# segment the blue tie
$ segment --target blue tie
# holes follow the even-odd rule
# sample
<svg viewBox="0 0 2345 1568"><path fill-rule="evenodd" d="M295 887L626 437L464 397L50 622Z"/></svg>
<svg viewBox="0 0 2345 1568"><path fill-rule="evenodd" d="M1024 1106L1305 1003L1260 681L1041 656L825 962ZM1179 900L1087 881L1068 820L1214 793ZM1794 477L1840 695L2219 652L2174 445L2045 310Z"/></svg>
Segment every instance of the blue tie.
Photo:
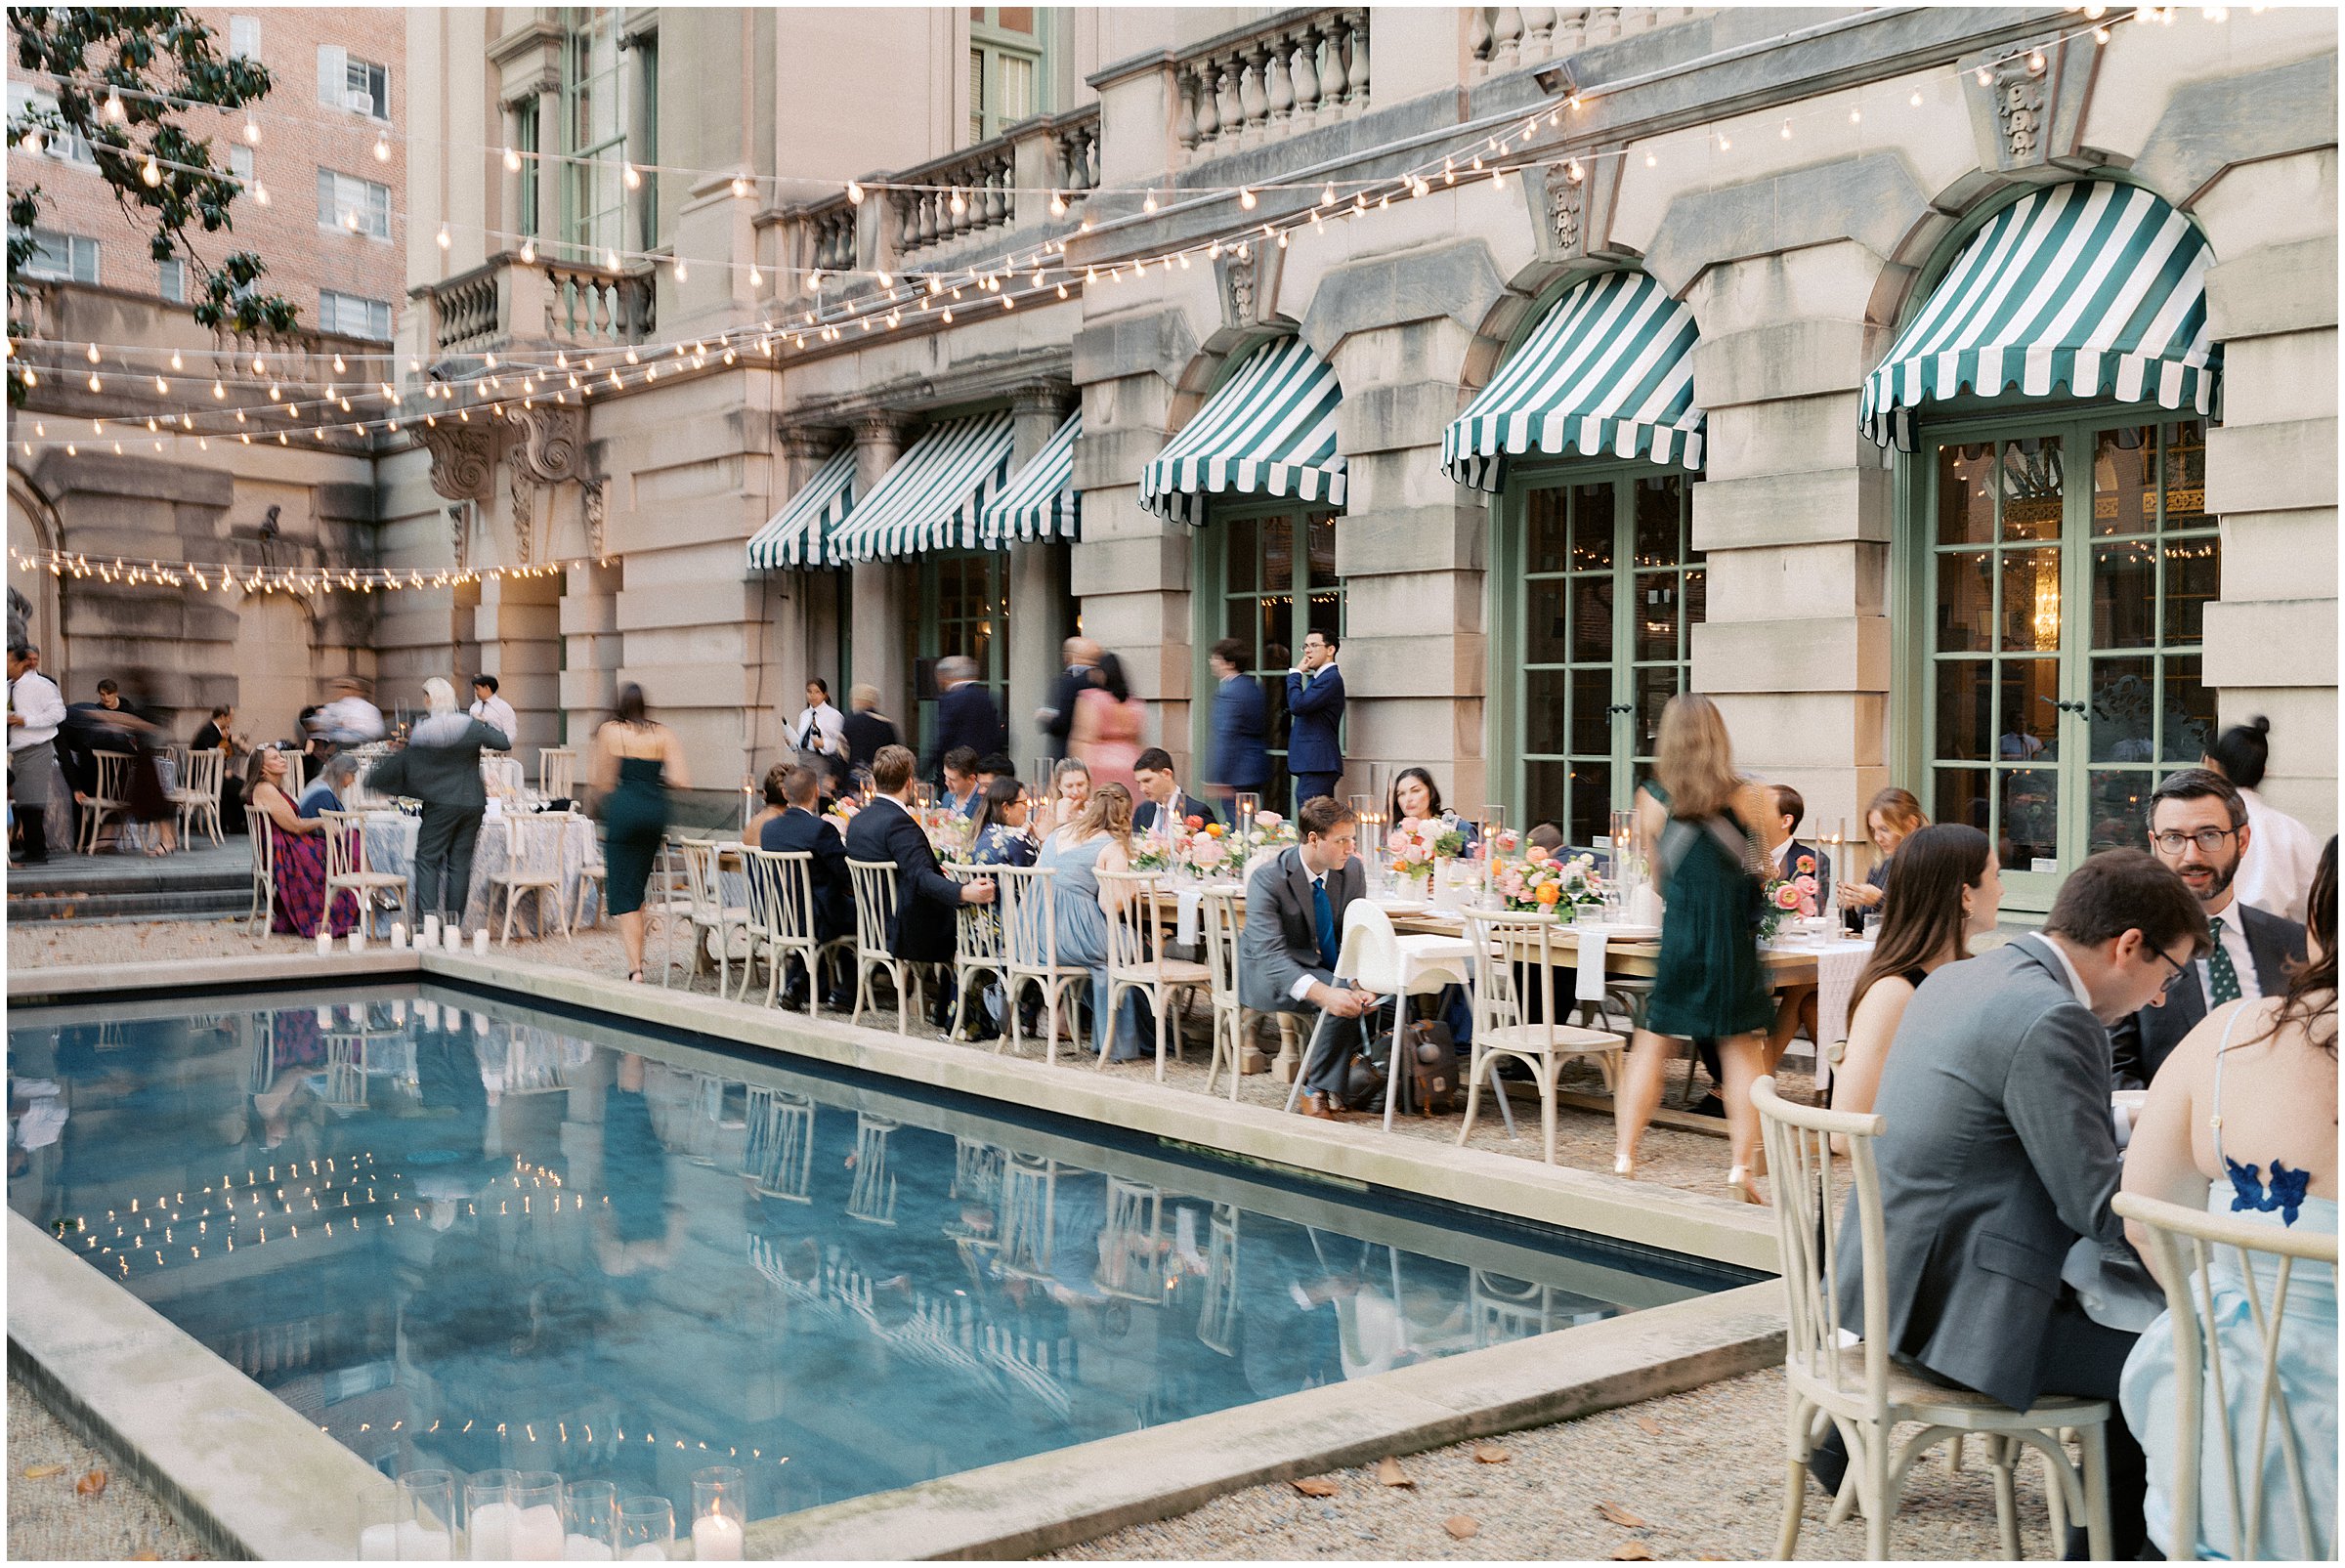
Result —
<svg viewBox="0 0 2345 1568"><path fill-rule="evenodd" d="M1318 949L1323 964L1332 971L1337 964L1339 954L1332 905L1323 878L1314 880L1313 893Z"/></svg>

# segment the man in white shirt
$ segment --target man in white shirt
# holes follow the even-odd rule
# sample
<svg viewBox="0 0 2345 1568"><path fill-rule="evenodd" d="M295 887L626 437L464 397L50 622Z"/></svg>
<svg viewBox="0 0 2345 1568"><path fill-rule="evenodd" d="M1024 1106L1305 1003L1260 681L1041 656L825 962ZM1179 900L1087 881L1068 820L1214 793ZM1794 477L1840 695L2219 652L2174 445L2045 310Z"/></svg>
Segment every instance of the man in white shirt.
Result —
<svg viewBox="0 0 2345 1568"><path fill-rule="evenodd" d="M318 733L338 745L356 745L382 739L387 730L381 711L366 698L364 685L353 677L343 677L331 682L329 689L336 694L334 699L320 709L313 721Z"/></svg>
<svg viewBox="0 0 2345 1568"><path fill-rule="evenodd" d="M23 854L16 864L38 865L47 863L46 814L55 768L55 740L66 713L59 688L38 670L39 650L26 642L10 647L7 657L9 684L8 743L12 773L11 798L22 836Z"/></svg>
<svg viewBox="0 0 2345 1568"><path fill-rule="evenodd" d="M486 672L475 675L472 685L474 699L469 708L470 716L497 730L505 736L509 743L517 741L517 715L511 705L498 695L499 683L495 677Z"/></svg>
<svg viewBox="0 0 2345 1568"><path fill-rule="evenodd" d="M812 677L805 685L805 706L792 726L790 736L801 764L814 769L818 775L843 776L847 748L844 740L844 715L831 702L826 681Z"/></svg>
<svg viewBox="0 0 2345 1568"><path fill-rule="evenodd" d="M2145 1088L2174 1048L2215 1007L2234 999L2257 997L2284 990L2288 964L2304 955L2304 927L2239 900L2238 879L2255 831L2242 794L2218 772L2189 768L2166 777L2150 798L2149 848L2184 880L2207 917L2215 944L2163 996L2161 1005L2147 1006L2111 1027L2112 1083L2118 1089Z"/></svg>

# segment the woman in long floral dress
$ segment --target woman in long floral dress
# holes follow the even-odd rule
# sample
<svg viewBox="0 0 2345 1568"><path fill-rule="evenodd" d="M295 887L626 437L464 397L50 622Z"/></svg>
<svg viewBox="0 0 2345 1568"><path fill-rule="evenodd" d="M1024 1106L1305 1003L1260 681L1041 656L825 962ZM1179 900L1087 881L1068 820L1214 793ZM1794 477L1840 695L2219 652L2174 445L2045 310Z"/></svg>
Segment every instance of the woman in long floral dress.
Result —
<svg viewBox="0 0 2345 1568"><path fill-rule="evenodd" d="M246 801L267 819L273 852L276 898L271 911L271 932L312 937L318 933L325 894L325 839L322 820L301 818L283 784L290 774L287 759L276 746L255 750L247 771ZM357 898L337 899L335 913L326 928L333 936L345 935L356 926L362 911Z"/></svg>

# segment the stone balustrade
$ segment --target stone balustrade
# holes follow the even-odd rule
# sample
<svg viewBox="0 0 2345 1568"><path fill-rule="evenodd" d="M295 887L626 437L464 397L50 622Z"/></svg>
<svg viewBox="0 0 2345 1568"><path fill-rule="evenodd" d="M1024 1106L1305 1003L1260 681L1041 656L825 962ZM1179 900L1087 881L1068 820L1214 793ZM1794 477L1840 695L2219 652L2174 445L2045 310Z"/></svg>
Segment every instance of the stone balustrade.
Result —
<svg viewBox="0 0 2345 1568"><path fill-rule="evenodd" d="M412 291L429 313L428 341L435 358L490 352L511 344L541 345L587 350L645 342L654 332L654 290L648 274L540 258L526 263L509 251L469 272Z"/></svg>
<svg viewBox="0 0 2345 1568"><path fill-rule="evenodd" d="M893 253L900 258L954 244L977 233L1046 219L1053 198L1072 204L1097 186L1099 176L1098 112L1094 106L1062 116L1043 116L1022 123L1009 132L946 158L900 172L891 183L917 188L891 191Z"/></svg>
<svg viewBox="0 0 2345 1568"><path fill-rule="evenodd" d="M162 353L178 351L187 368L170 376L242 382L255 380L254 360L261 360L260 375L306 395L311 389L378 380L373 367L386 346L382 342L299 327L287 332L207 329L196 322L189 307L104 286L51 280L23 280L12 302L12 321L23 333L13 358L36 369L42 379L33 405L56 408L59 393L79 397L93 369L106 379L122 376L122 357L107 354L94 366L79 344L141 344L140 364L151 363ZM108 381L103 395L107 401L142 400L151 383L142 375Z"/></svg>
<svg viewBox="0 0 2345 1568"><path fill-rule="evenodd" d="M1174 63L1173 78L1180 102L1175 135L1184 157L1193 162L1249 149L1360 113L1369 106L1371 89L1370 12L1364 8L1315 12L1258 30L1219 38Z"/></svg>
<svg viewBox="0 0 2345 1568"><path fill-rule="evenodd" d="M1478 80L1523 68L1528 65L1568 57L1586 48L1690 20L1706 8L1680 7L1660 8L1599 7L1572 8L1521 8L1469 7L1469 43L1471 78Z"/></svg>

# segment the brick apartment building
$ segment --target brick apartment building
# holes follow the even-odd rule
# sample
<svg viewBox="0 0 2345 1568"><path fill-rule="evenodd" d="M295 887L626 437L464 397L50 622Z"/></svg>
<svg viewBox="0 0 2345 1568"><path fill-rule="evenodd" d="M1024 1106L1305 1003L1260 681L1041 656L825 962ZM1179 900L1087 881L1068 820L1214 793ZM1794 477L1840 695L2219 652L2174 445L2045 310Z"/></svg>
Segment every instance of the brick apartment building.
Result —
<svg viewBox="0 0 2345 1568"><path fill-rule="evenodd" d="M234 249L252 249L268 262L270 286L296 304L303 324L355 337L389 339L403 288L406 120L404 13L392 9L314 7L254 10L197 9L221 51L259 59L275 81L251 121L261 133L252 143L240 116L190 114L182 123L196 132L211 118L214 161L226 160L249 187L235 204L234 232L194 237L207 263ZM57 144L35 153L10 148L11 185L38 182L46 198L37 233L43 243L27 273L177 303L197 287L183 262L152 259L147 230L124 214L83 147ZM18 74L8 83L12 112L44 84Z"/></svg>

